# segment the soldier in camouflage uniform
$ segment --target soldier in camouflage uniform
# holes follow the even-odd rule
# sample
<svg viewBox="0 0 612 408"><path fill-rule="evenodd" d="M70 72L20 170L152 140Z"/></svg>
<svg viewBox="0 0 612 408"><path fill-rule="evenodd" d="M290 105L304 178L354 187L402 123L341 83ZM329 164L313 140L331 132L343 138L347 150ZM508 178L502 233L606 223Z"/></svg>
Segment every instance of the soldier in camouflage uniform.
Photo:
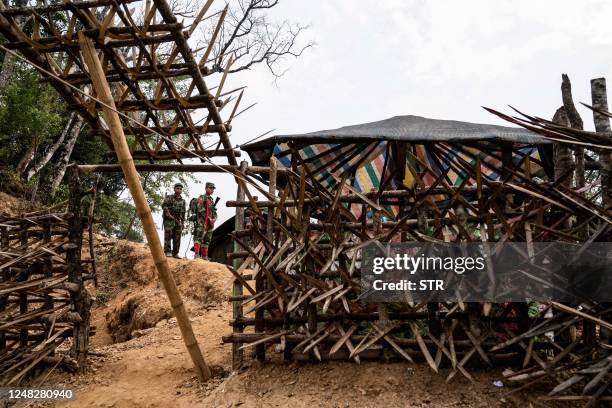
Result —
<svg viewBox="0 0 612 408"><path fill-rule="evenodd" d="M163 213L164 241L164 250L167 256L172 256L180 259L179 253L180 243L185 217L186 205L185 201L181 196L183 185L177 182L174 187L174 195L167 195L162 205Z"/></svg>
<svg viewBox="0 0 612 408"><path fill-rule="evenodd" d="M194 231L194 251L197 257L199 256L204 259L208 260L208 248L211 242L214 225L217 218L217 210L212 195L215 189L215 185L210 182L206 182L206 193L199 196L196 202L195 209L196 221Z"/></svg>

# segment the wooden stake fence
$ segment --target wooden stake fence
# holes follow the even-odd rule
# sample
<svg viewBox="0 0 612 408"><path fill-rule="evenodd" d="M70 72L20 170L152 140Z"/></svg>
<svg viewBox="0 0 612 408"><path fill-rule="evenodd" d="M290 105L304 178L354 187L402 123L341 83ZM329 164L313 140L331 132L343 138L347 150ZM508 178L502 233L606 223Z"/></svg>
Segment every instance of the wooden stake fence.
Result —
<svg viewBox="0 0 612 408"><path fill-rule="evenodd" d="M86 282L95 279L95 260L81 258L83 229L93 227L88 218L81 213L81 199L83 194L75 167L71 166L68 171L71 198L65 211L61 206L15 217L0 215L0 384L16 386L41 366L58 365L73 371L85 369L90 331L90 313L91 299L85 286ZM71 348L64 346L72 340Z"/></svg>
<svg viewBox="0 0 612 408"><path fill-rule="evenodd" d="M606 360L601 341L589 344L567 334L595 323L604 330L608 324L601 318L608 313L602 305L592 304L585 317L572 306L549 313L550 305L528 315L527 304L430 303L426 304L365 304L360 302L360 247L371 240L387 241L414 240L457 242L510 240L519 242L564 241L575 242L585 225L564 222L569 218L587 221L589 231L598 231L590 240L610 239L610 214L593 198L574 193L571 187L534 180L527 173L531 165L506 158L506 181L493 182L482 176L481 161L474 166L462 165L463 172L474 183L450 186L429 168L422 169L442 182L427 187L422 181L412 190L376 191L364 193L342 191L342 182L332 191L319 186L314 178L306 178L298 159L276 181L274 165L270 167L267 193L262 201L251 196L227 204L247 213L252 222L234 232L233 272L242 291L235 289L229 300L242 312L231 321L235 331L222 339L233 345L235 366L239 366L247 350L260 360L280 349L284 359L318 361L331 359L424 361L436 372L442 367L451 367L447 382L458 375L472 381L468 367L514 364L517 368L506 372L507 382L520 384L524 381L552 382L550 400L579 382L587 393L595 391L606 397ZM581 376L570 385L554 388L563 381L561 372L571 367ZM346 209L355 204L362 206L361 216L355 217ZM385 206L396 205L398 215L390 218ZM449 198L443 206L432 204L441 197ZM243 179L253 178L252 174L242 172ZM554 332L554 342L545 336ZM518 146L507 145L510 152ZM400 147L409 150L409 143Z"/></svg>

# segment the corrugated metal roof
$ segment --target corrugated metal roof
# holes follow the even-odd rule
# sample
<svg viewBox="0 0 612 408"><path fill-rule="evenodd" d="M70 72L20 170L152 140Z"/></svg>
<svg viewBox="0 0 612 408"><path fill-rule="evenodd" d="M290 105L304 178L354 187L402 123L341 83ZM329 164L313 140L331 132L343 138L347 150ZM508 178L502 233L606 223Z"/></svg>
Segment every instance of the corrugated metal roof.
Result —
<svg viewBox="0 0 612 408"><path fill-rule="evenodd" d="M549 144L549 141L526 129L486 124L480 124L450 120L430 119L418 116L404 115L378 121L362 124L341 127L337 129L325 130L302 134L284 135L278 135L241 146L244 150L248 150L270 146L275 143L284 142L291 140L300 140L310 142L348 142L378 140L389 140L419 142L430 141L465 141L488 140L501 140L532 144Z"/></svg>

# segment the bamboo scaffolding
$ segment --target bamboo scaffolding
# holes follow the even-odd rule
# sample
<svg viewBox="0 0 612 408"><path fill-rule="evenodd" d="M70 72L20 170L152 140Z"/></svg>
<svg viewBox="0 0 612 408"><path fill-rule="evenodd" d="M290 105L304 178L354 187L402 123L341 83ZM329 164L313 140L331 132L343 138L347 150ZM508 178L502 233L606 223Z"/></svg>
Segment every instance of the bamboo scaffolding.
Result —
<svg viewBox="0 0 612 408"><path fill-rule="evenodd" d="M79 55L80 45L76 31L93 40L93 45L103 58L106 81L115 87L115 108L122 113L122 126L125 134L133 135L141 149L134 152L132 157L151 161L176 160L192 157L226 156L230 165L235 165L239 152L229 142L230 120L224 122L219 112L229 101L221 99L229 93L221 93L221 87L226 81L225 74L214 95L203 80L215 72L204 64L197 64L195 56L187 41L211 5L204 6L187 30L178 20L165 0L156 0L154 7L147 9L140 24L129 8L139 9L139 4L131 5L138 0L121 0L117 2L100 1L69 1L65 3L30 7L0 7L0 31L7 40L2 46L8 52L17 51L46 77L66 101L70 110L77 111L90 126L93 134L102 136L112 151L112 136L95 111L102 108L89 91L93 83ZM206 150L203 145L202 136L213 136L221 143L222 149ZM15 20L28 17L44 30L24 30ZM195 95L185 91L182 82L190 80L199 93ZM199 126L194 118L202 109L209 120ZM149 86L151 82L155 84L155 95L150 95ZM135 113L141 113L142 124L137 121ZM170 54L154 52L171 48Z"/></svg>
<svg viewBox="0 0 612 408"><path fill-rule="evenodd" d="M106 122L109 126L112 136L112 141L133 199L146 236L149 247L161 281L165 289L181 330L182 336L194 364L200 380L208 380L211 376L210 369L206 364L195 336L184 304L173 277L169 270L168 263L159 239L150 208L147 201L125 137L119 116L114 108L114 101L92 41L79 32L79 42L83 56L99 98L106 104L103 110Z"/></svg>

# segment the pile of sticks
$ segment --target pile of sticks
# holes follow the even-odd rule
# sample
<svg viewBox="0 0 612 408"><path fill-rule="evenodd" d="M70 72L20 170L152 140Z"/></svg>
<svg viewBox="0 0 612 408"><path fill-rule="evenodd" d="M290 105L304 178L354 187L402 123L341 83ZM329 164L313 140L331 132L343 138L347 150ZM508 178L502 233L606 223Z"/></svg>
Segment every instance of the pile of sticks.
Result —
<svg viewBox="0 0 612 408"><path fill-rule="evenodd" d="M51 364L73 369L84 368L90 329L89 320L91 299L83 284L88 280L95 280L95 269L93 255L88 259L81 259L83 229L91 227L91 218L84 216L81 207L81 193L78 179L71 177L71 198L66 209L56 206L49 210L42 210L14 217L0 214L0 382L5 385L17 385L39 366Z"/></svg>
<svg viewBox="0 0 612 408"><path fill-rule="evenodd" d="M517 241L530 243L545 241L582 242L609 241L612 218L597 195L582 194L587 188L575 189L562 184L531 179L530 157L525 155L519 163L504 159L501 181L493 182L484 177L480 161L473 165L459 159L456 164L467 175L460 185L452 186L445 179L446 174L437 174L423 163L411 170L418 183L413 189L379 190L364 194L351 189L345 179L339 180L334 191L319 185L295 152L302 147L294 144L291 168L277 168L277 162L273 157L265 177L237 169L238 192L236 201L227 202L228 206L237 208L234 252L228 255L235 263L230 269L236 278L230 300L233 304L233 333L222 339L233 344L233 362L236 367L242 364L244 350L252 350L260 361L272 350L281 353L285 360L310 360L344 359L359 362L365 359L424 361L436 372L448 367L447 382L459 375L471 381L470 366L491 366L502 363L521 368L506 372L509 381L522 383L520 390L536 383L550 384L551 393L547 399L587 399L589 403L612 398L607 373L612 366L607 355L607 307L594 302L570 306L558 304L533 305L531 313L527 303L492 304L488 303L362 303L360 277L361 248L372 241L487 242ZM266 200L258 200L246 187L245 180L263 182L267 187L258 189ZM362 207L361 216L357 219L349 209L356 203ZM410 154L411 144L398 142L398 148ZM422 180L428 172L436 182L427 186Z"/></svg>

